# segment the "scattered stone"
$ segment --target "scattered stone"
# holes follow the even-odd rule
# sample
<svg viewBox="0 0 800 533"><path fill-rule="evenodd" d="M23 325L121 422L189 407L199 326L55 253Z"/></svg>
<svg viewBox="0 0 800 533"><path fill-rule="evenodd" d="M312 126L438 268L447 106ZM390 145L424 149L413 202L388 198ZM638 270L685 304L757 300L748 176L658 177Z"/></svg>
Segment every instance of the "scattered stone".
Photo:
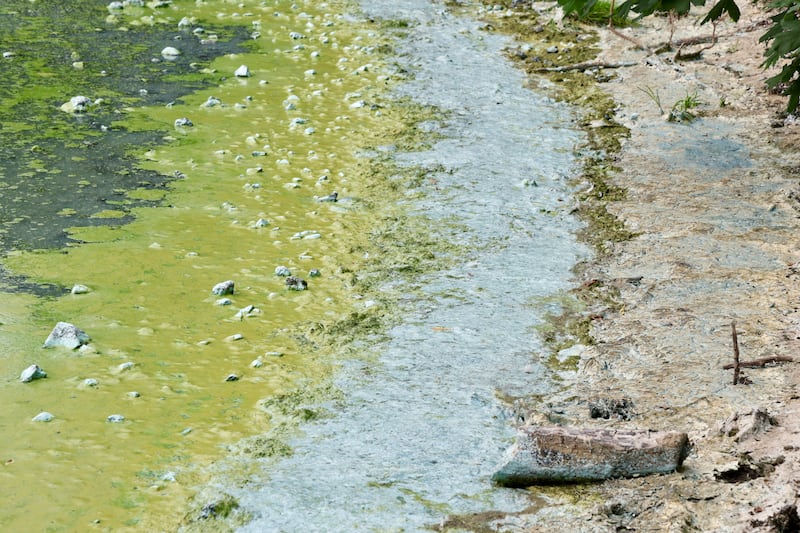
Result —
<svg viewBox="0 0 800 533"><path fill-rule="evenodd" d="M173 59L182 54L180 51L173 47L169 46L162 49L161 54L165 59Z"/></svg>
<svg viewBox="0 0 800 533"><path fill-rule="evenodd" d="M546 49L546 52L551 54L556 53L558 53L559 50L557 46L551 46Z"/></svg>
<svg viewBox="0 0 800 533"><path fill-rule="evenodd" d="M212 294L220 296L231 294L234 294L234 289L235 285L234 281L230 280L226 280L215 285L212 289Z"/></svg>
<svg viewBox="0 0 800 533"><path fill-rule="evenodd" d="M338 193L335 191L330 194L322 197L318 197L317 200L319 202L337 202L338 200Z"/></svg>
<svg viewBox="0 0 800 533"><path fill-rule="evenodd" d="M286 286L289 290L301 291L306 290L308 285L306 281L301 278L293 276L287 277L285 282Z"/></svg>
<svg viewBox="0 0 800 533"><path fill-rule="evenodd" d="M76 96L71 98L68 102L64 103L60 108L62 110L69 113L85 113L92 104L92 100L85 96Z"/></svg>
<svg viewBox="0 0 800 533"><path fill-rule="evenodd" d="M565 483L592 480L603 480L616 477L633 477L655 473L670 473L679 467L691 449L687 433L638 430L588 429L561 427L525 427L519 430L516 443L508 450L506 463L492 476L493 481L501 486L522 487L544 483Z"/></svg>
<svg viewBox="0 0 800 533"><path fill-rule="evenodd" d="M229 342L234 342L242 339L245 337L241 334L239 333L231 335L225 338L225 340Z"/></svg>
<svg viewBox="0 0 800 533"><path fill-rule="evenodd" d="M134 363L129 361L121 364L117 367L119 371L126 371L134 367L135 365Z"/></svg>
<svg viewBox="0 0 800 533"><path fill-rule="evenodd" d="M192 127L194 126L193 122L189 119L185 117L183 117L175 120L174 125L176 128L181 127Z"/></svg>
<svg viewBox="0 0 800 533"><path fill-rule="evenodd" d="M86 344L91 340L88 334L71 324L66 322L58 322L44 343L44 347L47 348L58 346L62 346L71 349L76 349Z"/></svg>
<svg viewBox="0 0 800 533"><path fill-rule="evenodd" d="M226 377L225 381L228 382L232 382L237 381L240 379L238 375L234 374L230 374Z"/></svg>
<svg viewBox="0 0 800 533"><path fill-rule="evenodd" d="M86 378L83 383L83 385L87 387L96 388L99 384L98 380L94 378Z"/></svg>
<svg viewBox="0 0 800 533"><path fill-rule="evenodd" d="M261 218L259 218L253 225L254 228L260 228L265 227L269 225L269 221L265 219Z"/></svg>
<svg viewBox="0 0 800 533"><path fill-rule="evenodd" d="M193 428L189 427L186 428L179 433L183 436L185 436L189 434L193 431Z"/></svg>
<svg viewBox="0 0 800 533"><path fill-rule="evenodd" d="M290 32L289 36L290 36L291 39L296 40L304 39L307 37L306 36L298 32Z"/></svg>
<svg viewBox="0 0 800 533"><path fill-rule="evenodd" d="M634 404L630 398L613 399L609 398L603 398L589 401L590 418L601 418L605 419L616 418L620 420L631 420L634 415Z"/></svg>
<svg viewBox="0 0 800 533"><path fill-rule="evenodd" d="M225 306L230 305L233 303L231 299L227 298L221 298L215 301L215 305L221 306Z"/></svg>
<svg viewBox="0 0 800 533"><path fill-rule="evenodd" d="M36 363L23 370L20 376L20 381L24 383L30 382L34 380L47 377L47 373L40 367Z"/></svg>
<svg viewBox="0 0 800 533"><path fill-rule="evenodd" d="M214 107L222 104L221 100L213 96L209 96L207 100L202 105L201 103L201 107L205 107L207 108Z"/></svg>
<svg viewBox="0 0 800 533"><path fill-rule="evenodd" d="M235 70L234 75L237 77L249 77L251 74L247 66L245 65L241 65L240 67Z"/></svg>
<svg viewBox="0 0 800 533"><path fill-rule="evenodd" d="M132 398L137 398L141 396L139 392L135 391L131 391L127 393L128 396Z"/></svg>
<svg viewBox="0 0 800 533"><path fill-rule="evenodd" d="M85 294L90 292L90 288L86 286L81 284L77 284L73 286L71 290L71 294L76 295Z"/></svg>
<svg viewBox="0 0 800 533"><path fill-rule="evenodd" d="M259 309L253 305L249 305L239 310L234 317L242 321L246 317L257 315L261 313L260 309Z"/></svg>
<svg viewBox="0 0 800 533"><path fill-rule="evenodd" d="M37 422L49 422L53 420L55 418L53 414L49 413L50 412L43 411L32 418L32 421Z"/></svg>
<svg viewBox="0 0 800 533"><path fill-rule="evenodd" d="M714 476L717 480L729 483L740 483L767 476L775 470L776 466L781 464L785 461L785 457L781 455L776 457L766 457L756 461L749 454L745 453L739 459L735 468L719 472Z"/></svg>
<svg viewBox="0 0 800 533"><path fill-rule="evenodd" d="M112 423L121 423L125 421L125 417L123 415L119 414L112 414L107 417L107 422Z"/></svg>
<svg viewBox="0 0 800 533"><path fill-rule="evenodd" d="M309 277L317 277L321 276L321 273L319 269L313 269L308 272Z"/></svg>
<svg viewBox="0 0 800 533"><path fill-rule="evenodd" d="M291 276L291 272L287 267L283 266L279 266L275 268L275 275L282 277L286 277Z"/></svg>
<svg viewBox="0 0 800 533"><path fill-rule="evenodd" d="M199 520L204 520L220 518L225 518L233 511L239 508L238 502L230 496L226 495L223 498L207 504L203 506L198 517Z"/></svg>
<svg viewBox="0 0 800 533"><path fill-rule="evenodd" d="M258 368L262 367L264 363L260 359L256 359L252 361L250 365L253 368Z"/></svg>
<svg viewBox="0 0 800 533"><path fill-rule="evenodd" d="M720 433L728 437L734 437L734 442L743 442L768 431L772 426L776 426L777 422L774 418L770 416L767 410L763 408L757 408L744 413L736 413L724 421L720 429Z"/></svg>

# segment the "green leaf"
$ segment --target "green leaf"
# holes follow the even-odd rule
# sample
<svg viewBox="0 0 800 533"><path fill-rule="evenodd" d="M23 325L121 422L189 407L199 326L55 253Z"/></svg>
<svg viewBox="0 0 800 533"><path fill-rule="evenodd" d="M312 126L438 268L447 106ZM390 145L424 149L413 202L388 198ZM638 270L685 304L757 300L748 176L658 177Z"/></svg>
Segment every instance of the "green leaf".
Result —
<svg viewBox="0 0 800 533"><path fill-rule="evenodd" d="M722 17L724 13L728 13L731 19L736 23L739 19L741 14L740 10L734 0L719 0L712 8L707 15L701 22L702 25L710 21L714 21Z"/></svg>

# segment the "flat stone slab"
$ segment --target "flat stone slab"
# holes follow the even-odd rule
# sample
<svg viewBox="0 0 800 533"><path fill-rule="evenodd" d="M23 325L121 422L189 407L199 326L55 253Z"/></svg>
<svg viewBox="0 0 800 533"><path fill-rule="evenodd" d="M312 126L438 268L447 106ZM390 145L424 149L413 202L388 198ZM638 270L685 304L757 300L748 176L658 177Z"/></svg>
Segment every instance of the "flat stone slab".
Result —
<svg viewBox="0 0 800 533"><path fill-rule="evenodd" d="M560 427L525 427L518 432L516 443L508 450L506 463L493 475L492 480L499 485L513 487L523 487L531 485L603 480L618 477L634 477L656 473L669 473L680 467L690 450L690 443L686 433L636 430L590 429Z"/></svg>

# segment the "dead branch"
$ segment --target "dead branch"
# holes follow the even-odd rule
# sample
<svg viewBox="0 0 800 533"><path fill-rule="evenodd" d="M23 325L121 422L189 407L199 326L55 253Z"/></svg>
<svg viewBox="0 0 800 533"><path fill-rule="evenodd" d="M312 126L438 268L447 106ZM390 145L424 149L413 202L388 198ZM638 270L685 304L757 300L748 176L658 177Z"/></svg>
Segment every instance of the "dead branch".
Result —
<svg viewBox="0 0 800 533"><path fill-rule="evenodd" d="M786 356L772 356L750 361L743 361L739 363L739 368L761 368L771 364L775 364L785 362L795 362L793 358ZM734 368L734 364L727 364L722 367L727 370Z"/></svg>
<svg viewBox="0 0 800 533"><path fill-rule="evenodd" d="M737 385L739 382L740 368L738 338L735 325L735 320L731 324L733 344L734 357L733 370L733 385Z"/></svg>
<svg viewBox="0 0 800 533"><path fill-rule="evenodd" d="M631 67L639 63L636 61L629 61L613 63L607 63L603 62L591 61L592 62L587 62L561 66L559 67L545 67L533 69L533 72L555 72L580 71L582 72L594 68L614 68Z"/></svg>

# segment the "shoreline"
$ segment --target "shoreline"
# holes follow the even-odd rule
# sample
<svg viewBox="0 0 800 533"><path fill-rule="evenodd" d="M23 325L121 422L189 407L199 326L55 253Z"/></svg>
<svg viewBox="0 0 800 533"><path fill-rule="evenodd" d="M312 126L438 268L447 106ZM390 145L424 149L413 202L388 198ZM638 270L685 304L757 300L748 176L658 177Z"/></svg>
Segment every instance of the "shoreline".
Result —
<svg viewBox="0 0 800 533"><path fill-rule="evenodd" d="M622 148L606 160L608 187L619 193L603 204L631 235L608 243L608 251L576 269L576 282L596 293L581 316L587 319L586 337L575 341L568 352L576 366L560 371L566 387L532 408L529 418L539 422L615 428L639 428L688 431L695 449L678 473L545 490L554 511L528 516L538 527L563 526L566 520L585 520L586 531L605 531L620 528L654 531L768 531L798 523L794 481L798 472L795 413L800 410L796 390L800 377L796 362L742 370L751 383L732 386L732 371L722 367L732 361L731 322L736 321L743 361L769 357L795 357L800 321L794 303L800 296L794 266L798 258L792 242L797 232L797 125L782 113L786 99L766 92L762 83L770 74L760 69L759 24L766 14L748 5L739 24L719 24L720 41L694 61L676 62L676 51L648 54L603 28L594 30L600 35L598 62L633 65L597 72L598 86L617 102L613 114L584 125L594 131L620 124L630 130L630 138L622 138ZM589 419L588 400L630 398L635 407L631 421ZM666 19L652 17L621 31L655 50L668 31ZM701 105L690 110L700 117L688 123L666 122L664 112L692 95ZM685 17L677 22L675 39L696 37L711 32ZM519 58L519 49L509 53Z"/></svg>

